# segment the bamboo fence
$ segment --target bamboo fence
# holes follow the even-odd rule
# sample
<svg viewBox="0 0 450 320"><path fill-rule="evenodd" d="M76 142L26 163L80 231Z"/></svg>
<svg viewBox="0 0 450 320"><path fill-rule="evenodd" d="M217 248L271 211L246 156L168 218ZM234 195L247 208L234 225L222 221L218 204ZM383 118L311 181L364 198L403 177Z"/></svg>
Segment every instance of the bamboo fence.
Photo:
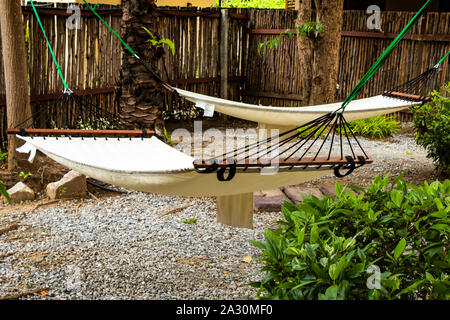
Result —
<svg viewBox="0 0 450 320"><path fill-rule="evenodd" d="M221 53L227 56L228 99L273 106L303 106L299 67L296 62L299 56L295 41L284 37L276 50L264 49L259 55L257 51L258 44L271 39L278 34L295 26L296 10L229 9L228 25L228 47L221 51L220 36L221 28L220 11L216 8L171 8L158 8L158 37L173 40L176 49L174 56L167 47L156 71L172 84L184 89L213 96L219 96L221 83L220 64ZM116 89L120 76L122 57L122 48L118 40L89 12L82 11L80 29L67 29L66 25L69 14L63 9L51 9L39 9L43 23L68 83L73 90L93 96L94 102L109 112L119 113L116 93ZM450 48L450 13L427 13L401 43L384 65L362 91L359 97L377 95L418 75L435 64ZM414 14L409 12L382 12L382 33L368 30L366 24L367 16L364 11L344 11L336 101L342 100ZM63 87L34 16L29 8L24 8L24 31L27 35L27 45L30 91L33 110L47 108L50 102L62 92ZM200 114L191 103L180 101L166 93L163 116L167 119L193 119ZM3 67L0 58L0 134L4 136L6 125ZM101 13L108 23L120 33L121 10L105 10ZM450 69L447 61L439 72L435 88L450 80ZM407 111L396 115L400 120L409 121L412 117Z"/></svg>

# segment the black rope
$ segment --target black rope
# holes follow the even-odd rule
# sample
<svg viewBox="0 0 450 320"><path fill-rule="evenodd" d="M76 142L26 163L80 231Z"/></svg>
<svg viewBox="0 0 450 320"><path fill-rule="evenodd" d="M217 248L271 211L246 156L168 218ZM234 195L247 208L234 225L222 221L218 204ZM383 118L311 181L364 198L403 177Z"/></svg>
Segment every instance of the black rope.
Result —
<svg viewBox="0 0 450 320"><path fill-rule="evenodd" d="M439 69L439 65L436 65L418 76L406 82L383 93L383 96L402 100L411 101L421 101L425 99L427 95L435 86ZM399 96L394 93L398 93L396 92L414 95L419 97L417 100L415 99Z"/></svg>
<svg viewBox="0 0 450 320"><path fill-rule="evenodd" d="M81 126L88 126L97 129L113 128L119 125L119 114L114 114L94 104L89 96L79 96L70 91L66 91L59 96L59 97L52 101L48 112L45 118L41 119L42 117L46 112L45 108L40 108L29 117L15 126L15 128L23 127L26 128L42 128L38 120L40 119L49 127L55 126L61 128L70 129L77 128ZM29 122L29 125L25 126L23 125ZM102 120L106 121L103 125Z"/></svg>
<svg viewBox="0 0 450 320"><path fill-rule="evenodd" d="M101 189L107 191L114 192L122 194L128 194L128 192L114 189L109 188L103 185L95 183L88 179L87 178L87 183L93 186Z"/></svg>
<svg viewBox="0 0 450 320"><path fill-rule="evenodd" d="M301 156L297 157L297 161L301 162L312 148L326 132L325 137L314 155L313 160L317 160L318 156L326 149L324 147L328 141L330 145L327 155L327 160L330 160L335 140L336 133L339 135L339 156L341 160L346 160L347 164L338 166L335 170L336 176L341 177L350 174L357 168L355 159L359 161L359 167L365 164L368 157L352 130L350 125L345 119L342 112L331 112L322 116L303 125L274 136L252 143L240 148L229 151L204 161L203 164L210 164L208 168L196 169L200 173L212 173L217 171L217 176L220 181L229 181L236 175L236 163L250 159L255 156L256 160L260 160L264 157L277 150L277 154L271 157L271 161L278 157L285 155L284 162L293 157L297 152L302 151ZM344 137L350 148L352 156L344 156ZM356 146L361 150L365 157L356 155ZM343 168L348 170L346 174L342 174L339 170ZM290 142L294 142L284 150L281 149ZM228 168L229 174L225 179L224 174ZM290 166L291 170L295 165ZM331 134L331 140L328 140ZM219 162L221 165L219 169Z"/></svg>

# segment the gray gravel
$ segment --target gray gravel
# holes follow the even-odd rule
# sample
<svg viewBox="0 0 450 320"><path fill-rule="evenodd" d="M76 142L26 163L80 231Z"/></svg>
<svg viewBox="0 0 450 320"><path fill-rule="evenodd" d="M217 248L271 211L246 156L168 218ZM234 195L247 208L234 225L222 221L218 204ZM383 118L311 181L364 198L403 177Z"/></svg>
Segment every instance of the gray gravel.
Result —
<svg viewBox="0 0 450 320"><path fill-rule="evenodd" d="M252 299L257 292L247 284L259 278L255 271L259 268L257 258L260 251L249 244L248 239L262 239L263 229L281 217L279 213L255 214L255 230L233 228L216 222L214 202L209 199L186 199L133 192L128 195L106 199L97 203L91 200L76 211L77 202L31 213L17 213L0 219L3 225L20 218L20 228L0 237L0 253L19 251L8 257L0 259L0 296L41 287L51 287L46 298L75 299ZM157 218L161 213L187 205L192 205L180 212ZM196 217L198 222L189 224L182 222ZM253 256L250 263L242 261L246 256ZM13 239L21 234L26 236L22 239ZM43 298L38 295L26 298Z"/></svg>
<svg viewBox="0 0 450 320"><path fill-rule="evenodd" d="M0 227L17 223L20 228L0 235L0 296L9 295L36 288L49 287L46 297L38 294L27 296L26 299L253 299L257 292L247 284L262 277L257 271L261 266L258 260L261 251L248 243L250 239L262 240L264 230L282 217L280 212L255 213L253 230L229 227L216 222L215 204L212 198L181 198L133 192L126 195L109 198L101 201L87 200L69 201L64 205L36 211L31 213L21 212L0 216ZM390 165L403 165L415 168L432 165L423 149L415 144L413 137L395 136L392 140L382 142L362 139L364 149L377 160L371 167L384 171L388 170ZM189 208L158 218L163 212L189 204ZM182 222L197 217L197 222L189 224ZM250 263L242 260L249 256L253 257Z"/></svg>

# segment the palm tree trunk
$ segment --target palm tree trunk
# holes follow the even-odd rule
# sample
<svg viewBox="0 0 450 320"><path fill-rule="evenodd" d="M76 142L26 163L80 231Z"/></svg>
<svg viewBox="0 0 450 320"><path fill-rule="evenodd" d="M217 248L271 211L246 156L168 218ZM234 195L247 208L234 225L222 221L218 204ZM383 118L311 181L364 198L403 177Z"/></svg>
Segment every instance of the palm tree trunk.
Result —
<svg viewBox="0 0 450 320"><path fill-rule="evenodd" d="M147 70L128 51L124 51L121 76L121 80L122 90L120 100L120 115L122 126L135 129L150 128L154 128L155 122L161 118L162 99L161 86ZM155 10L156 6L154 0L123 0L123 13L122 26L124 35L124 39L142 60L144 60L154 71L158 60L161 56L161 51L148 43L149 35L142 27L144 26L156 36Z"/></svg>

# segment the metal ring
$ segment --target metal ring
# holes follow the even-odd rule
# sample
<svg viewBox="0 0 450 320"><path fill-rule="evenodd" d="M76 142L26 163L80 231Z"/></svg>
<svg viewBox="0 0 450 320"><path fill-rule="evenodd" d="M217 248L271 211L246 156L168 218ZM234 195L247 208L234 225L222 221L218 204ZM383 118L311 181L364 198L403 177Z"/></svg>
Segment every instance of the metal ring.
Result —
<svg viewBox="0 0 450 320"><path fill-rule="evenodd" d="M349 163L350 164L340 165L334 169L334 173L336 177L341 178L342 178L351 174L354 170L356 166L355 163L354 159L350 156L346 156L345 158ZM339 170L343 168L345 169L349 169L348 170L346 173L342 174Z"/></svg>
<svg viewBox="0 0 450 320"><path fill-rule="evenodd" d="M228 161L226 162L231 163L226 167L221 168L217 173L217 179L220 181L231 181L234 177L236 173L236 165L234 161L234 158L231 157L226 160ZM229 172L227 177L225 179L224 174L225 173L227 168L229 169Z"/></svg>
<svg viewBox="0 0 450 320"><path fill-rule="evenodd" d="M210 167L209 167L202 169L196 169L197 172L203 174L213 173L213 172L217 171L218 167L217 161L215 158L211 158L205 161L206 162L212 162Z"/></svg>

